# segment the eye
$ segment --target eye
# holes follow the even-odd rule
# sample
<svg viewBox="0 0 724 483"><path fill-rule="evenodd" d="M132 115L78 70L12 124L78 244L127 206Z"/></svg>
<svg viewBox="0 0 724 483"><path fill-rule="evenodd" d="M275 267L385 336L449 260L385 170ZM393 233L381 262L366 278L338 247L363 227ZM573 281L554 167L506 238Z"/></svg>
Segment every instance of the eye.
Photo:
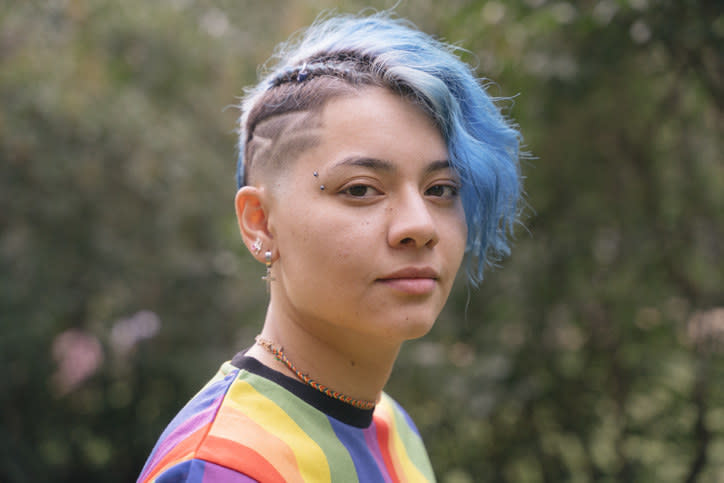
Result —
<svg viewBox="0 0 724 483"><path fill-rule="evenodd" d="M340 192L351 197L358 198L368 197L377 195L381 194L379 191L371 186L362 184L356 184L347 187Z"/></svg>
<svg viewBox="0 0 724 483"><path fill-rule="evenodd" d="M432 186L425 191L425 195L429 196L445 198L454 198L458 196L459 189L456 185L442 184L438 184Z"/></svg>

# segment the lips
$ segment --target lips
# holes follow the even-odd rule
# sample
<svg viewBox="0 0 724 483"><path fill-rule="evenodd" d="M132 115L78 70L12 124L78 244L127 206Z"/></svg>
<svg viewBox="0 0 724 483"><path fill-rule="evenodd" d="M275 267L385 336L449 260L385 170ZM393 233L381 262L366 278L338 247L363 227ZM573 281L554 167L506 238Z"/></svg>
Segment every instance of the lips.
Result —
<svg viewBox="0 0 724 483"><path fill-rule="evenodd" d="M400 279L425 278L430 278L435 279L439 278L438 273L433 269L429 267L407 267L384 276L380 278L381 280Z"/></svg>
<svg viewBox="0 0 724 483"><path fill-rule="evenodd" d="M429 267L407 267L379 278L378 281L395 290L410 295L424 295L432 292L435 288L439 275L435 270Z"/></svg>

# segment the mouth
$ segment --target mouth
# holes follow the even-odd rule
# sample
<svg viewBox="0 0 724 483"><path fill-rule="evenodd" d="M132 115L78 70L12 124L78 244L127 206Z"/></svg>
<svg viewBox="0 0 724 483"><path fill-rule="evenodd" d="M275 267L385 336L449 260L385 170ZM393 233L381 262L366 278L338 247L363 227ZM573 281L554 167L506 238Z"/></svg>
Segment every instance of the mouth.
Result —
<svg viewBox="0 0 724 483"><path fill-rule="evenodd" d="M377 281L401 293L412 295L425 295L431 293L435 288L439 279L439 274L433 269L429 267L408 267L391 273L377 279Z"/></svg>

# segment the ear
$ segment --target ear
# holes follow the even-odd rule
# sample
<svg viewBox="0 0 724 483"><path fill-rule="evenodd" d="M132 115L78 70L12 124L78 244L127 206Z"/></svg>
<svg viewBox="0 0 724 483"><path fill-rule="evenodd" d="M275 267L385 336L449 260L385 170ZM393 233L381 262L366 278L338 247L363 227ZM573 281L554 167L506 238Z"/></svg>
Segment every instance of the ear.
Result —
<svg viewBox="0 0 724 483"><path fill-rule="evenodd" d="M243 186L237 193L235 199L235 206L237 218L241 235L245 244L254 258L263 263L264 261L264 253L269 250L273 251L273 237L268 228L268 215L263 188L254 186ZM254 245L257 240L261 242L262 250L254 250Z"/></svg>

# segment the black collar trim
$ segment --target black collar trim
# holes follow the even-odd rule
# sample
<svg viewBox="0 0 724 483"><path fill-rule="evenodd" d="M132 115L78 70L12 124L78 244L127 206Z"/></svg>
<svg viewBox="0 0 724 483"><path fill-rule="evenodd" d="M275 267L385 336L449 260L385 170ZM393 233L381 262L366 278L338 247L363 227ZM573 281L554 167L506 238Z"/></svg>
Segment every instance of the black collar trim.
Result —
<svg viewBox="0 0 724 483"><path fill-rule="evenodd" d="M366 428L371 425L374 409L360 409L329 396L301 382L268 367L256 359L245 355L247 351L242 351L232 359L231 364L236 367L267 379L281 386L296 396L325 414L349 425L360 428Z"/></svg>

